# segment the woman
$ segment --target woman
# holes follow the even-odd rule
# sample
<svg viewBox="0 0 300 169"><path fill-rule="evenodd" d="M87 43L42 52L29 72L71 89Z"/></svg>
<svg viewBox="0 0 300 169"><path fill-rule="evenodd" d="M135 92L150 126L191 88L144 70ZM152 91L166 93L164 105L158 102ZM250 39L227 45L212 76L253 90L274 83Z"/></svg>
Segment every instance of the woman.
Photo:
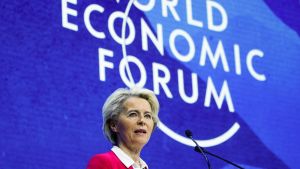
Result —
<svg viewBox="0 0 300 169"><path fill-rule="evenodd" d="M102 112L103 116L103 131L106 136L113 145L111 151L102 154L98 154L92 157L86 169L148 169L147 165L140 157L141 150L148 141L159 120L158 116L159 106L158 100L153 92L147 89L140 89L136 88L132 89L127 89L122 88L118 89L110 95L104 104Z"/></svg>

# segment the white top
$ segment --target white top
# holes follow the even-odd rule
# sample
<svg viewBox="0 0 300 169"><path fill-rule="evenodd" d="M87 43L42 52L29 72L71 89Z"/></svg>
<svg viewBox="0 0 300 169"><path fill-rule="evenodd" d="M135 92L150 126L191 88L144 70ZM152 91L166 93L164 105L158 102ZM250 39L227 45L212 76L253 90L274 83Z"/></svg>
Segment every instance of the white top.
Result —
<svg viewBox="0 0 300 169"><path fill-rule="evenodd" d="M117 146L113 146L111 150L114 152L114 153L127 168L130 168L128 167L133 166L134 169L148 169L148 165L140 158L140 162L142 167L140 167L140 165L136 163L123 151L118 147Z"/></svg>

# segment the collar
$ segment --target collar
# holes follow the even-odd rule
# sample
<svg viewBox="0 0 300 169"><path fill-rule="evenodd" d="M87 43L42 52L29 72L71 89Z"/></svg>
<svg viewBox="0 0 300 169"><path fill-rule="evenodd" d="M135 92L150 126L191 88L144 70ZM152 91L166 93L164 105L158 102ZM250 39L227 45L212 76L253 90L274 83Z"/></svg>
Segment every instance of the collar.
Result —
<svg viewBox="0 0 300 169"><path fill-rule="evenodd" d="M140 169L140 166L133 161L125 152L118 147L117 146L113 146L111 150L114 152L114 153L126 167L126 168L130 168L128 167L133 166L134 169ZM142 167L141 169L148 169L148 167L146 163L140 158L140 160Z"/></svg>

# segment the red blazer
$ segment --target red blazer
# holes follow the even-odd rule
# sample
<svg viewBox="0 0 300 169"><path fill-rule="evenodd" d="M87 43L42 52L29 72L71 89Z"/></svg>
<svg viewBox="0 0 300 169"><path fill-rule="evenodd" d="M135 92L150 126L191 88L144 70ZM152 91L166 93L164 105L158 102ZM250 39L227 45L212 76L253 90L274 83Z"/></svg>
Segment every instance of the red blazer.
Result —
<svg viewBox="0 0 300 169"><path fill-rule="evenodd" d="M128 168L126 168L126 167L112 151L109 151L109 152L101 154L96 154L96 155L92 157L87 166L87 169L133 169L133 167L131 166Z"/></svg>

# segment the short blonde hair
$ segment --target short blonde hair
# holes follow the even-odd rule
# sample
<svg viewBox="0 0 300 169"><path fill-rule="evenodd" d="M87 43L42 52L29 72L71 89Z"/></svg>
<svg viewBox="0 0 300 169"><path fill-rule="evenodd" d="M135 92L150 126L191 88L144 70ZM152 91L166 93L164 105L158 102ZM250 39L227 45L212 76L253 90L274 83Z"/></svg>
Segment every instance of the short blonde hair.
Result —
<svg viewBox="0 0 300 169"><path fill-rule="evenodd" d="M143 88L134 88L130 89L124 88L120 88L116 90L107 98L107 99L104 104L102 109L103 123L102 129L105 135L113 145L115 145L117 141L116 135L112 130L111 132L110 124L113 120L117 120L117 119L119 115L123 110L124 106L123 105L126 100L131 97L136 97L144 99L149 102L152 111L153 121L154 121L154 125L153 130L157 125L159 121L158 115L159 107L159 103L157 98L154 93L150 90Z"/></svg>

